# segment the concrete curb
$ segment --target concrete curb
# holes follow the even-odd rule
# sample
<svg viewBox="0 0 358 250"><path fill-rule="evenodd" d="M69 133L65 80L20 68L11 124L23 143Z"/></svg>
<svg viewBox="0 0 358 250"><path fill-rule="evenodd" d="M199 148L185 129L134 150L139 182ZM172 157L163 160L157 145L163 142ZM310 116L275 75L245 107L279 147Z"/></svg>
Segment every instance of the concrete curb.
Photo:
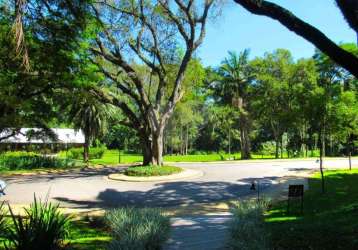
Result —
<svg viewBox="0 0 358 250"><path fill-rule="evenodd" d="M199 170L187 169L183 169L183 171L177 174L174 174L166 176L159 176L145 177L141 177L127 176L123 174L110 174L107 179L119 181L136 182L155 182L168 181L184 179L188 179L197 178L203 176L204 174L203 172Z"/></svg>

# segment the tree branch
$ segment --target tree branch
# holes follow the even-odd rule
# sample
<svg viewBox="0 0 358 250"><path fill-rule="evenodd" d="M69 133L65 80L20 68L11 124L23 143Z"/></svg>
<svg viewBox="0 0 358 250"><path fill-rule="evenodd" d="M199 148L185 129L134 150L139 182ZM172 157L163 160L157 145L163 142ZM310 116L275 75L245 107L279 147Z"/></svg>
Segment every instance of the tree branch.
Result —
<svg viewBox="0 0 358 250"><path fill-rule="evenodd" d="M278 5L268 1L260 0L233 0L254 14L267 16L278 21L290 30L309 41L338 64L343 67L358 78L358 58L352 54L341 48L321 32L321 31L307 23L297 17L292 13L286 9Z"/></svg>

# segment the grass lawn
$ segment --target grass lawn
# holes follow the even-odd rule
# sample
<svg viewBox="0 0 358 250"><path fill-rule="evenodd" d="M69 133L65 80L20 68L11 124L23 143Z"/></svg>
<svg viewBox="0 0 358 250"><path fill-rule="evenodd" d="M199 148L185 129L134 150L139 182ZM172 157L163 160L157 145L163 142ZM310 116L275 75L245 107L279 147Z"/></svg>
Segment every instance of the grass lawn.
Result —
<svg viewBox="0 0 358 250"><path fill-rule="evenodd" d="M242 157L240 153L234 153L230 155L228 154L223 154L214 153L210 154L204 154L182 155L164 155L164 162L202 162L221 161L230 159L233 160L238 160ZM90 164L98 164L102 165L119 164L119 155L118 150L106 150L102 158L100 159L94 159L90 160ZM134 163L142 161L142 154L124 154L122 151L120 158L120 163ZM275 157L272 155L263 155L253 154L252 157L254 159L272 159Z"/></svg>
<svg viewBox="0 0 358 250"><path fill-rule="evenodd" d="M304 214L300 216L298 205L293 215L287 215L286 210L287 202L282 202L274 205L267 214L266 219L267 228L272 237L273 249L358 249L358 170L344 171L326 171L326 184L327 190L325 194L321 195L321 184L319 174L314 175L309 181L309 190L305 192L304 203Z"/></svg>
<svg viewBox="0 0 358 250"><path fill-rule="evenodd" d="M77 220L72 223L71 233L70 238L65 242L69 246L65 249L78 250L104 250L111 239L108 232L101 226L91 225L87 220L81 219L82 220Z"/></svg>

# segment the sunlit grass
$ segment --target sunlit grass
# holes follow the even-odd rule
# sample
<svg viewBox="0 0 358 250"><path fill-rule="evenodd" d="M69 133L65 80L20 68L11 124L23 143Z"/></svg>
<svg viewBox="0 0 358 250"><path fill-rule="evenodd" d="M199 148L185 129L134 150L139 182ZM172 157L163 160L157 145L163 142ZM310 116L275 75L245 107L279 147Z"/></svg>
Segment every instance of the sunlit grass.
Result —
<svg viewBox="0 0 358 250"><path fill-rule="evenodd" d="M329 171L325 172L326 184L326 191L323 195L321 192L321 182L319 174L315 174L309 181L309 190L305 192L304 199L304 213L300 215L299 202L296 202L296 206L290 206L290 210L294 213L286 214L287 204L286 200L273 206L273 208L267 212L266 220L269 231L271 231L273 247L275 249L358 249L358 169L350 171L349 170Z"/></svg>

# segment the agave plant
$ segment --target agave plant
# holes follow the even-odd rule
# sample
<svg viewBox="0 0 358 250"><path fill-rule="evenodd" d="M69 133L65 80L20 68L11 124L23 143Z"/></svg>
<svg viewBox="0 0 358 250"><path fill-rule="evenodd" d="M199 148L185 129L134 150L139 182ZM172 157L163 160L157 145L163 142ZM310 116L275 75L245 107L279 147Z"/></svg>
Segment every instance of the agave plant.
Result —
<svg viewBox="0 0 358 250"><path fill-rule="evenodd" d="M59 205L54 205L48 201L47 197L44 203L37 199L34 195L34 201L27 210L25 207L25 216L15 216L9 205L9 210L11 215L13 226L7 230L6 238L9 243L5 247L6 249L29 250L55 250L60 248L64 239L69 236L70 217L61 213L59 210Z"/></svg>
<svg viewBox="0 0 358 250"><path fill-rule="evenodd" d="M154 208L120 208L108 212L105 217L106 222L110 229L113 237L112 242L108 245L108 250L154 250L161 249L163 245L169 237L170 227L170 221L168 217L164 216L161 210Z"/></svg>
<svg viewBox="0 0 358 250"><path fill-rule="evenodd" d="M7 213L5 207L5 202L2 202L0 205L0 237L3 238L5 237L8 226Z"/></svg>

